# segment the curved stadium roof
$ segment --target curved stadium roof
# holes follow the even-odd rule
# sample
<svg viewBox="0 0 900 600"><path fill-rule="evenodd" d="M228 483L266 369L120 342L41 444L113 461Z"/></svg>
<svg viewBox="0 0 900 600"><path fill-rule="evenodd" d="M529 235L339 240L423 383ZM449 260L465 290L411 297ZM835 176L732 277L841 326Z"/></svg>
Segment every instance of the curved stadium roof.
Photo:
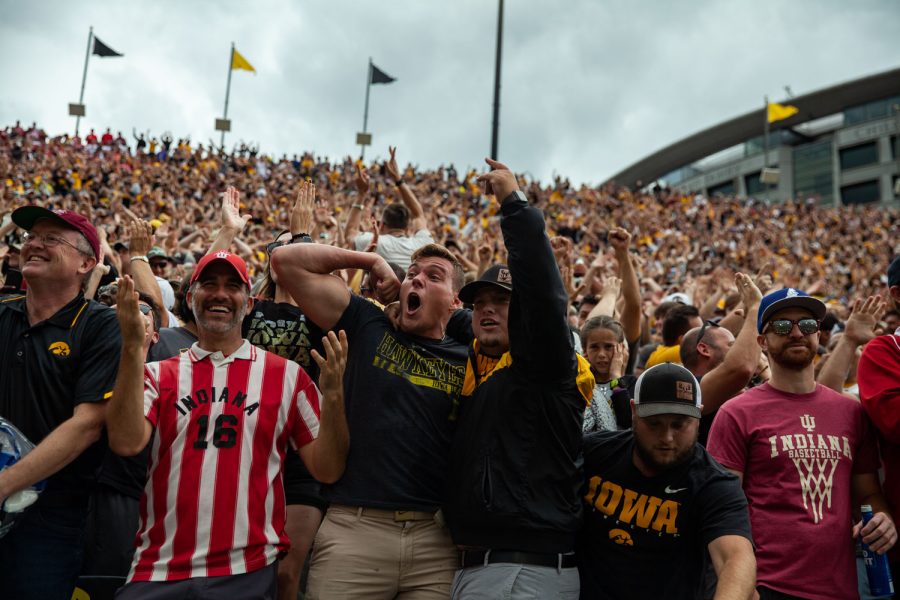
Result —
<svg viewBox="0 0 900 600"><path fill-rule="evenodd" d="M647 184L679 168L760 135L765 118L765 108L760 108L699 132L669 145L618 172L606 181L632 187L639 181ZM771 131L789 128L816 119L840 112L851 107L900 93L900 68L843 83L804 95L791 98L787 102L799 109L797 115L770 125Z"/></svg>

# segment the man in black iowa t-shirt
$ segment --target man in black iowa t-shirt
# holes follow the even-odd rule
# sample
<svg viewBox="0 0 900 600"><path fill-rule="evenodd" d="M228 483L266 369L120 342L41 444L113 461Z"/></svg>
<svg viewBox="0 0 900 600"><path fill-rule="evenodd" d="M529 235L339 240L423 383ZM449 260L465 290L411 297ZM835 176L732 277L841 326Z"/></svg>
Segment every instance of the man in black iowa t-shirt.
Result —
<svg viewBox="0 0 900 600"><path fill-rule="evenodd" d="M322 488L331 504L314 542L307 598L392 598L401 593L426 597L449 597L450 586L458 556L446 530L435 519L444 496L457 399L463 383L467 347L443 336L452 312L460 305L457 294L463 283L463 268L445 248L431 244L417 250L401 286L388 263L377 254L350 251L320 244L292 244L275 249L271 257L273 270L304 313L321 328L345 330L350 347L344 382L350 449L344 474L337 483ZM400 314L398 329L376 305L350 293L344 281L329 274L344 267L368 270L371 283L382 298L400 289Z"/></svg>
<svg viewBox="0 0 900 600"><path fill-rule="evenodd" d="M587 486L584 494L585 520L577 548L582 598L628 600L635 598L702 599L708 556L719 579L715 598L748 598L754 591L756 569L747 504L738 479L723 468L697 442L701 407L699 385L691 373L679 365L664 363L646 370L638 379L632 404L633 431L601 432L585 435L584 463Z"/></svg>

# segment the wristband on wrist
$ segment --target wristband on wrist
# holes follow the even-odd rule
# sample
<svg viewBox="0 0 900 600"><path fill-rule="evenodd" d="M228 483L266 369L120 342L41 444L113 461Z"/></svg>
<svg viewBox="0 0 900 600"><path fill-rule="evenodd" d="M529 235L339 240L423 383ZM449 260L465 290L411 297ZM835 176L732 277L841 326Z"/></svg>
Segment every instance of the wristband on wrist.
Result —
<svg viewBox="0 0 900 600"><path fill-rule="evenodd" d="M308 233L300 233L294 234L291 238L290 243L294 244L295 243L311 243L313 241Z"/></svg>
<svg viewBox="0 0 900 600"><path fill-rule="evenodd" d="M526 203L528 202L527 198L524 193L520 190L515 190L512 192L501 201L501 206L515 201L520 201Z"/></svg>
<svg viewBox="0 0 900 600"><path fill-rule="evenodd" d="M139 256L134 256L130 257L130 261L133 261L138 260L146 263L149 264L148 256L144 255L137 255Z"/></svg>
<svg viewBox="0 0 900 600"><path fill-rule="evenodd" d="M364 208L362 204L361 204L356 203L351 205L351 209L357 209L361 210Z"/></svg>

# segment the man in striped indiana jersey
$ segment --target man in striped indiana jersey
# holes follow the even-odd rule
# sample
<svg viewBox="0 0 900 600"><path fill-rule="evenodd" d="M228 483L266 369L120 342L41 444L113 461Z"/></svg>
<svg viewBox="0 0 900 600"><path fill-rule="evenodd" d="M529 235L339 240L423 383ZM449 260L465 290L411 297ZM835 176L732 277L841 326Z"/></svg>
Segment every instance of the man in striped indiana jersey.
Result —
<svg viewBox="0 0 900 600"><path fill-rule="evenodd" d="M107 418L111 448L120 455L132 455L151 442L148 482L141 503L141 518L136 551L126 586L119 591L118 598L217 598L234 597L275 598L277 557L290 546L284 530L285 502L281 474L288 446L296 448L311 474L323 482L335 482L343 472L349 441L343 407L342 379L347 353L346 335L331 333L323 341L327 360L314 352L320 371L321 393L299 365L255 347L241 337L241 323L251 304L245 261L225 251L205 256L197 265L186 296L197 321L199 339L190 350L165 361L143 365L140 350L143 329L133 293L117 306L123 335L123 355ZM134 285L127 276L119 283L129 291Z"/></svg>

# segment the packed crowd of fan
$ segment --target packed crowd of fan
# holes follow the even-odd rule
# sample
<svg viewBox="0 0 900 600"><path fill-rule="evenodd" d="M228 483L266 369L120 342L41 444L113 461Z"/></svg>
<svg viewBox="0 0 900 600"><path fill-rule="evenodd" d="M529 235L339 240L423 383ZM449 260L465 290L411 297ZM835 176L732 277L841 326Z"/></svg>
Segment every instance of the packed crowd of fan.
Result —
<svg viewBox="0 0 900 600"><path fill-rule="evenodd" d="M355 190L356 163L349 157L337 162L308 153L278 159L242 145L230 154L184 139L137 137L137 148L120 134L88 135L84 141L66 136L51 137L34 125L27 129L17 124L0 131L0 213L6 214L21 204L33 202L80 211L103 229L111 245L124 237L122 206L155 225L158 244L179 262L202 255L220 226L219 199L227 184L237 187L245 201L240 212L252 216L237 251L247 259L252 273L261 274L266 261L265 248L279 231L287 229L298 184L309 177L317 187L314 241L349 246L344 228L352 205L363 202L362 226L367 229L384 206L400 198L383 166L373 164L368 171L374 192L362 201ZM549 234L569 237L574 243L567 255L572 270L568 274L575 289L598 255L594 293L601 292L603 277L616 271L605 238L612 227L621 226L633 234L635 255L648 308L669 293L682 292L701 305L705 295L728 292L734 271L757 273L766 265L774 280L846 305L850 299L884 291L884 272L895 249L890 234L898 228L898 211L872 207L821 207L813 200L774 204L728 197L709 199L664 188L649 192L612 186L575 186L560 177L548 185L519 176L521 186L546 216ZM479 248L502 260L497 201L484 195L475 180L476 171L459 172L452 166L423 170L408 165L402 175L422 204L434 240L460 252L470 266L479 262Z"/></svg>

